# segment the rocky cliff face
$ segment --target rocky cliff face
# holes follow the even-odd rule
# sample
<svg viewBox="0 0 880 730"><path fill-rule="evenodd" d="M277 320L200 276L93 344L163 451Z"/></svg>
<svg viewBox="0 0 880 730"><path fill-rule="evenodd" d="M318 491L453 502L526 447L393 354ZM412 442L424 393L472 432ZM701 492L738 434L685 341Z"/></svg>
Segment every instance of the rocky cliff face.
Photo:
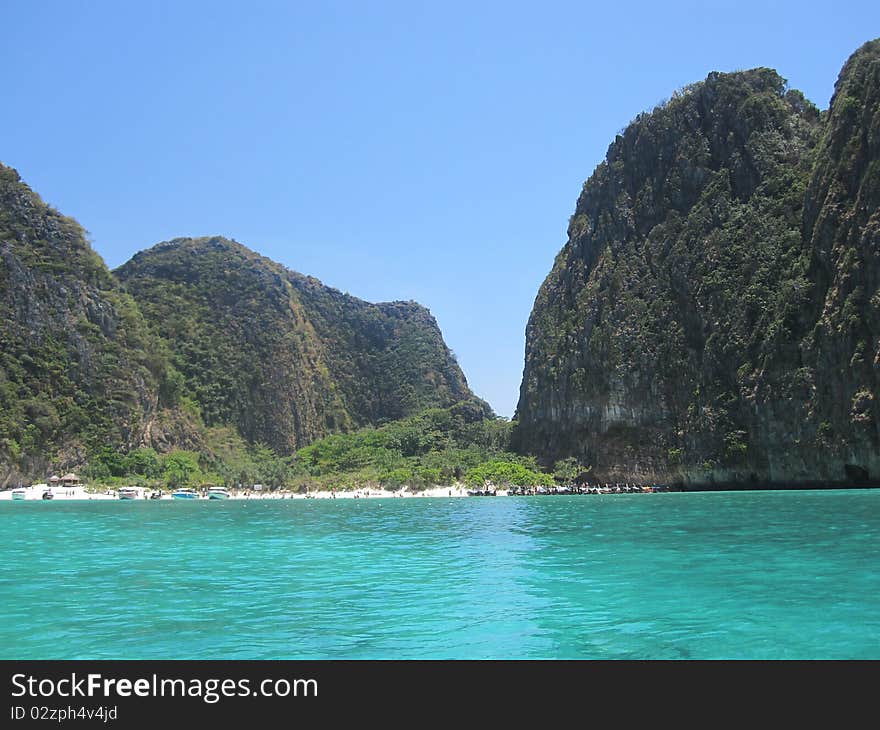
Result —
<svg viewBox="0 0 880 730"><path fill-rule="evenodd" d="M81 226L46 205L10 168L0 165L0 487L85 465L92 455L107 449L121 453L146 445L162 452L179 449L207 452L205 426L232 426L248 443L264 443L284 455L328 433L396 419L432 407L445 407L473 397L430 312L414 302L370 304L327 287L223 238L177 239L139 254L113 274L88 244Z"/></svg>
<svg viewBox="0 0 880 730"><path fill-rule="evenodd" d="M432 315L413 301L374 305L344 294L260 256L234 241L216 237L172 240L140 253L115 272L141 307L148 322L170 350L173 365L183 376L182 390L191 394L207 425L233 424L248 441L264 443L286 454L328 433L403 417L427 407L445 407L471 396L465 378L446 345Z"/></svg>
<svg viewBox="0 0 880 730"><path fill-rule="evenodd" d="M829 112L823 115L770 69L710 75L649 114L641 115L613 142L604 161L585 184L569 226L569 238L539 292L527 329L526 358L517 417L519 448L551 460L572 454L591 464L598 479L743 484L838 482L880 475L876 395L880 365L877 278L880 117L880 45L875 41L858 50L843 69Z"/></svg>
<svg viewBox="0 0 880 730"><path fill-rule="evenodd" d="M809 310L811 328L801 342L805 364L813 376L809 418L818 431L818 446L836 470L843 464L850 476L880 478L880 403L880 276L880 39L862 46L847 62L838 79L805 201L803 233L809 260L808 276L814 287Z"/></svg>
<svg viewBox="0 0 880 730"><path fill-rule="evenodd" d="M136 304L121 289L99 257L92 251L79 224L47 206L19 177L16 171L0 164L0 388L0 487L33 473L43 475L49 469L63 470L83 463L88 452L105 444L128 450L166 433L160 394L169 372L160 347L149 335ZM186 423L178 429L182 443L193 436ZM170 411L164 415L173 422L179 416Z"/></svg>

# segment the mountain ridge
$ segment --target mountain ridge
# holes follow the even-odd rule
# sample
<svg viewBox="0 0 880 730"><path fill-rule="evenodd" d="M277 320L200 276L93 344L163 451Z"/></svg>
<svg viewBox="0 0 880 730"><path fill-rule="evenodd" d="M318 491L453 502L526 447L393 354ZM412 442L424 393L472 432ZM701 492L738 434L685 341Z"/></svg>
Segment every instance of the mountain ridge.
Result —
<svg viewBox="0 0 880 730"><path fill-rule="evenodd" d="M0 344L0 485L86 466L101 453L139 449L210 451L208 434L214 427L231 427L250 444L268 444L283 456L325 435L393 420L429 407L445 407L474 397L431 312L414 301L371 304L280 265L237 242L219 237L173 239L138 253L112 273L90 245L81 226L42 201L13 168L0 164ZM223 357L238 364L236 376Z"/></svg>
<svg viewBox="0 0 880 730"><path fill-rule="evenodd" d="M263 257L240 244L222 237L172 239L139 253L114 271L172 353L172 359L203 407L207 424L233 422L248 440L261 441L286 454L324 434L403 417L427 407L444 407L472 396L463 375L442 340L436 321L427 309L414 302L368 303ZM241 380L255 368L262 373L261 382L274 384L269 390ZM210 394L220 373L229 397ZM224 358L238 365L227 369L209 350L220 347ZM175 326L175 316L185 311L189 330ZM291 373L302 373L309 386L291 379ZM264 412L272 415L258 423L254 419ZM281 364L281 370L265 366L270 362ZM273 409L275 404L283 404L284 412Z"/></svg>

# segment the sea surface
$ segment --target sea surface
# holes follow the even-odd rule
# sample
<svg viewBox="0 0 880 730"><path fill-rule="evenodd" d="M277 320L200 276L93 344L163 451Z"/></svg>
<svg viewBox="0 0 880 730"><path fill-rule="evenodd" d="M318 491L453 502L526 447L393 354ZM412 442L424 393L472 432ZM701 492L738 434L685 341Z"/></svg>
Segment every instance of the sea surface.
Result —
<svg viewBox="0 0 880 730"><path fill-rule="evenodd" d="M0 659L396 659L400 658L769 659L880 659L880 489L432 499L0 503Z"/></svg>

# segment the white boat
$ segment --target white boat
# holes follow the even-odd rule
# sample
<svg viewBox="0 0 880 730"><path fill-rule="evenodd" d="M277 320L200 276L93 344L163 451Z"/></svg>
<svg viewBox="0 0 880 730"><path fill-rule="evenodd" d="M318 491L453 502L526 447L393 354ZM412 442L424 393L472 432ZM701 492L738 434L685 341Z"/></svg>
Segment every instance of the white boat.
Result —
<svg viewBox="0 0 880 730"><path fill-rule="evenodd" d="M27 488L18 488L12 490L12 500L18 501L27 499Z"/></svg>
<svg viewBox="0 0 880 730"><path fill-rule="evenodd" d="M229 492L223 487L210 487L208 490L208 498L212 500L224 500L229 498L230 496Z"/></svg>
<svg viewBox="0 0 880 730"><path fill-rule="evenodd" d="M138 488L134 487L121 487L118 491L118 498L121 500L135 500L139 498L140 494Z"/></svg>
<svg viewBox="0 0 880 730"><path fill-rule="evenodd" d="M172 492L172 497L175 499L196 499L199 497L195 489L189 488L182 488L176 490Z"/></svg>

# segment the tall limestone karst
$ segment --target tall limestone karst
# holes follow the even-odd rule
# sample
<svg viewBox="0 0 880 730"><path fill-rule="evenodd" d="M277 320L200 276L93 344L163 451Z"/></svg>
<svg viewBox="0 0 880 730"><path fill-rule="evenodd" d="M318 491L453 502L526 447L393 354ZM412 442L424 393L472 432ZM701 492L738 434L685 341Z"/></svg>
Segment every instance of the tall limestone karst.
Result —
<svg viewBox="0 0 880 730"><path fill-rule="evenodd" d="M445 407L473 397L464 376L430 312L414 302L370 304L287 269L223 238L177 239L140 253L114 273L91 248L80 225L45 204L10 167L0 165L0 487L46 477L50 472L81 467L102 450L123 453L145 445L161 452L182 449L206 452L206 426L230 426L248 442L266 444L284 456L326 434L405 417L429 407Z"/></svg>
<svg viewBox="0 0 880 730"><path fill-rule="evenodd" d="M0 164L0 486L31 475L45 476L48 470L73 468L84 463L89 453L110 444L124 451L152 440L170 439L184 447L193 443L197 437L168 394L169 367L162 346L149 333L137 304L124 292L98 255L91 249L79 224L46 205L20 178L15 170Z"/></svg>
<svg viewBox="0 0 880 730"><path fill-rule="evenodd" d="M464 376L428 310L413 302L370 304L281 266L228 239L214 237L172 240L140 253L115 272L141 307L148 322L171 351L173 365L184 377L186 390L192 393L206 423L234 425L247 440L265 443L284 454L328 433L400 418L430 407L445 407L472 396Z"/></svg>
<svg viewBox="0 0 880 730"><path fill-rule="evenodd" d="M715 74L675 95L667 104L635 119L610 146L606 157L586 183L569 225L569 238L538 294L527 328L525 365L517 416L519 448L548 460L574 455L592 467L596 479L754 485L849 482L880 478L880 411L877 404L880 364L880 212L880 40L860 47L843 68L828 112L821 113L771 69Z"/></svg>

